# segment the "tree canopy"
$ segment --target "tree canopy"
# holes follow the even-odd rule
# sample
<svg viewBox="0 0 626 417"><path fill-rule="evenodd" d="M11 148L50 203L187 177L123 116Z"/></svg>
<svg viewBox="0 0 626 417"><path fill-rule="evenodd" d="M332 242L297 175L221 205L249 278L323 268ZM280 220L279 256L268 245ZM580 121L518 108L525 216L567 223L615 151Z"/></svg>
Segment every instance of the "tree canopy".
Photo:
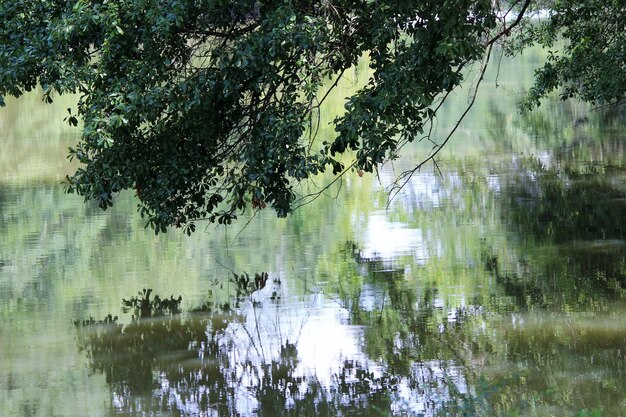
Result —
<svg viewBox="0 0 626 417"><path fill-rule="evenodd" d="M112 205L115 192L135 188L141 213L158 233L174 225L192 233L198 220L229 224L248 207L258 210L270 205L280 217L292 212L298 200L297 184L327 169L337 176L350 169L372 172L386 160L395 159L404 144L429 137L429 126L447 95L462 83L470 65L479 62L483 71L494 45L503 44L514 54L535 43L551 48L558 39L565 39L565 47L555 50L538 74L525 106L531 108L554 89L562 88L563 98L576 97L596 103L621 103L626 91L625 8L620 1L576 0L533 1L453 0L378 1L364 0L228 0L3 0L0 5L0 105L6 95L16 96L41 86L44 100L51 103L57 94L78 94L77 108L68 109L67 122L82 128L81 141L69 151L82 165L68 180L68 190L98 201L102 209ZM320 106L349 69L355 66L366 56L370 70L369 81L345 102L345 113L334 119L334 136L316 139ZM549 9L545 23L534 22L529 17L535 9ZM435 146L416 168L434 157L445 141ZM348 151L355 158L349 164L340 156Z"/></svg>

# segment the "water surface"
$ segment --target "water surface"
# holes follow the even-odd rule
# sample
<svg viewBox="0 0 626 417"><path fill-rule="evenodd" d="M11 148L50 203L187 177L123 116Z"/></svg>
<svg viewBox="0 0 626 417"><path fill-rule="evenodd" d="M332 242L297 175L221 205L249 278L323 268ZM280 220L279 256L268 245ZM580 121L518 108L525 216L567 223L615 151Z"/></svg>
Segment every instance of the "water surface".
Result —
<svg viewBox="0 0 626 417"><path fill-rule="evenodd" d="M77 140L77 132L61 123L71 98L60 98L54 106L43 105L35 93L10 102L0 112L0 377L0 416L30 416L417 415L623 416L626 405L626 285L624 128L619 115L598 114L579 103L547 102L539 111L521 116L514 107L543 52L536 51L512 62L503 62L497 82L486 83L475 108L439 161L439 172L431 166L415 174L390 203L387 191L398 174L424 157L425 143L406 149L402 159L382 168L379 175L347 175L338 190L305 206L288 219L276 219L268 210L229 229L207 226L190 238L176 231L157 236L144 228L131 193L119 194L114 208L105 212L76 196L64 194L61 179L74 168L65 160L66 149ZM462 90L438 120L438 136L443 136L468 98ZM328 121L342 106L341 99L364 76L361 70L326 109ZM150 297L183 301L140 306L148 288ZM268 280L256 289L254 273L268 272Z"/></svg>

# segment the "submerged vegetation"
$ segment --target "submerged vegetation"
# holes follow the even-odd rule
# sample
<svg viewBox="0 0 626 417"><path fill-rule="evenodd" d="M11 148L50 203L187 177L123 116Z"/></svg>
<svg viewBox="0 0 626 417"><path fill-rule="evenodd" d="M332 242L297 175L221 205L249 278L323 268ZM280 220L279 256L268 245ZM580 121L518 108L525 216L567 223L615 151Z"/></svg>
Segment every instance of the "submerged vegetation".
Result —
<svg viewBox="0 0 626 417"><path fill-rule="evenodd" d="M169 299L161 299L159 295L155 295L154 299L150 300L152 289L144 289L138 293L139 297L132 297L127 300L126 299L122 299L123 311L133 310L134 314L133 317L139 317L143 318L155 316L157 317L167 315L172 315L180 313L180 304L182 300L182 295L175 299L172 294Z"/></svg>

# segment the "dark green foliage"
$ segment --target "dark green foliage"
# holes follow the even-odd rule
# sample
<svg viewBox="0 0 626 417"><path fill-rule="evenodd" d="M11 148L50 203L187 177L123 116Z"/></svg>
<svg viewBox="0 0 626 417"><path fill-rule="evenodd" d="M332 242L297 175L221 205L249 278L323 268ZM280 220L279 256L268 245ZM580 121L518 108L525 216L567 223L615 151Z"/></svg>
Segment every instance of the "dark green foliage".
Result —
<svg viewBox="0 0 626 417"><path fill-rule="evenodd" d="M524 106L530 108L537 106L540 99L544 98L552 91L559 90L562 100L574 97L596 104L603 105L622 104L626 91L626 33L623 28L626 17L626 8L622 0L554 0L543 6L551 8L551 18L540 24L528 25L521 33L521 41L518 47L522 49L532 44L538 44L550 49L550 54L547 61L536 73L536 83L530 91Z"/></svg>
<svg viewBox="0 0 626 417"><path fill-rule="evenodd" d="M98 320L91 316L87 319L79 320L74 320L73 322L76 327L86 326L103 325L117 325L118 316L112 316L110 313L101 320Z"/></svg>
<svg viewBox="0 0 626 417"><path fill-rule="evenodd" d="M124 299L122 301L124 311L132 310L134 312L134 316L143 318L155 316L173 315L181 313L180 306L183 297L174 298L172 294L169 299L161 299L159 295L155 295L154 299L150 300L152 289L144 289L138 293L139 297L132 297L128 300Z"/></svg>
<svg viewBox="0 0 626 417"><path fill-rule="evenodd" d="M537 74L537 83L530 92L526 107L531 107L557 87L564 86L562 97L578 97L596 103L619 103L624 96L626 83L624 9L621 1L577 0L494 2L490 0L422 0L407 2L356 0L321 1L185 0L96 0L42 1L4 0L0 6L0 105L6 95L16 96L41 86L44 100L51 103L57 94L76 93L79 97L76 109L68 109L67 124L82 126L82 139L69 153L83 164L68 180L68 190L98 201L103 210L112 205L117 192L127 189L136 190L140 213L157 233L175 225L191 235L199 219L228 225L248 207L258 211L270 205L280 217L289 214L299 201L297 184L327 169L338 175L350 168L372 173L383 162L393 159L407 142L429 137L429 126L447 95L464 80L468 66L488 56L493 44L505 42L517 53L533 43L552 47L561 36L567 41L561 53L554 52ZM334 120L335 134L315 143L321 105L345 73L363 61L369 63L369 80L345 101L345 112ZM554 17L546 24L518 25L519 18L534 8L552 8ZM513 12L503 18L498 6ZM354 161L340 156L351 151ZM437 151L446 141L433 145Z"/></svg>
<svg viewBox="0 0 626 417"><path fill-rule="evenodd" d="M263 289L265 287L268 277L268 275L265 271L260 274L256 272L253 280L246 272L238 276L237 274L233 273L233 277L231 277L229 281L235 286L236 296L236 300L239 301L242 297L246 297L250 295L254 291Z"/></svg>
<svg viewBox="0 0 626 417"><path fill-rule="evenodd" d="M98 201L103 210L112 205L115 193L125 189L135 189L140 201L139 210L157 233L173 225L192 233L198 218L229 225L248 205L257 210L269 205L282 217L292 211L297 197L295 184L329 168L337 175L346 168L338 156L348 150L356 151L355 167L371 173L382 161L395 157L399 147L421 135L425 124L434 116L437 97L454 89L463 79L463 67L483 56L489 31L496 25L491 0L395 1L340 0L331 2L295 1L147 0L43 1L4 0L0 6L0 96L18 96L41 85L45 100L51 102L57 94L78 93L77 109L68 109L67 123L74 125L82 121L83 138L69 153L83 164L68 180L68 190ZM336 119L336 137L325 138L324 145L313 144L319 107L345 71L355 66L364 57L368 57L371 73L368 83L345 102L346 113Z"/></svg>

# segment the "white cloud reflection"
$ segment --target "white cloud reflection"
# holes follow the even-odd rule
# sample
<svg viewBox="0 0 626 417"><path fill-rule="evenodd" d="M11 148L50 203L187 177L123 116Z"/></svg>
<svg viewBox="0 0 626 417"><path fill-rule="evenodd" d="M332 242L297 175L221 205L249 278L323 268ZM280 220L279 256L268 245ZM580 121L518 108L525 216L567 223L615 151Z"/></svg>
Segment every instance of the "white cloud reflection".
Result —
<svg viewBox="0 0 626 417"><path fill-rule="evenodd" d="M367 259L374 259L391 260L403 255L412 255L416 263L423 265L432 257L437 257L441 256L442 248L439 241L424 233L422 229L408 227L406 224L399 222L390 222L384 212L370 215L364 234L364 241L361 256Z"/></svg>

